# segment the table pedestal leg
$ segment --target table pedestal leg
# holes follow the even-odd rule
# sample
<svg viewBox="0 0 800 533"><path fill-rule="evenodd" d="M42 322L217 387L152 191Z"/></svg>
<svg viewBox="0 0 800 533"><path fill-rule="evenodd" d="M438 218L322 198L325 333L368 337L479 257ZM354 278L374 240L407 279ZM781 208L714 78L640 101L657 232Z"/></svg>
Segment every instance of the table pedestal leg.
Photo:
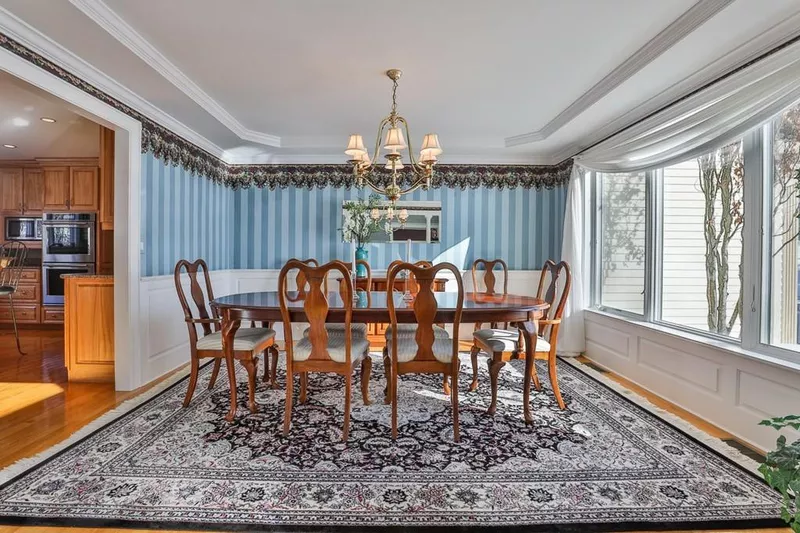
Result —
<svg viewBox="0 0 800 533"><path fill-rule="evenodd" d="M222 329L222 343L226 364L229 381L231 406L229 412L225 418L228 422L232 422L235 418L237 407L237 391L234 361L234 341L235 335L240 326L240 320L230 320L228 313L223 314Z"/></svg>
<svg viewBox="0 0 800 533"><path fill-rule="evenodd" d="M535 364L535 354L536 342L538 338L538 320L534 319L519 323L519 328L525 341L526 350L524 384L523 396L524 408L524 416L526 424L531 424L533 421L530 411L530 392L533 368Z"/></svg>

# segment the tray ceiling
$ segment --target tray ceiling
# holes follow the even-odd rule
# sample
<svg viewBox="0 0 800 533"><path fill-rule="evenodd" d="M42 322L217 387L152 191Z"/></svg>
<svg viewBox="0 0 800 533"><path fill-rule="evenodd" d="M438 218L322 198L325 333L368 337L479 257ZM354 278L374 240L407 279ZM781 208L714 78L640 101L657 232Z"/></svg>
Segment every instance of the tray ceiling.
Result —
<svg viewBox="0 0 800 533"><path fill-rule="evenodd" d="M0 26L32 27L53 40L53 45L76 55L172 119L177 134L203 139L204 147L231 162L342 162L347 158L342 152L349 133L359 132L372 144L379 119L389 111L391 84L381 73L391 67L404 69L398 93L398 110L408 118L417 144L428 131L438 132L445 151L442 162L551 163L563 158L791 36L796 31L800 8L796 0L770 0L754 11L750 0L674 0L667 2L620 0L558 2L552 1L407 0L400 9L388 9L387 4L357 0L344 1L174 0L159 3L111 0L0 0Z"/></svg>

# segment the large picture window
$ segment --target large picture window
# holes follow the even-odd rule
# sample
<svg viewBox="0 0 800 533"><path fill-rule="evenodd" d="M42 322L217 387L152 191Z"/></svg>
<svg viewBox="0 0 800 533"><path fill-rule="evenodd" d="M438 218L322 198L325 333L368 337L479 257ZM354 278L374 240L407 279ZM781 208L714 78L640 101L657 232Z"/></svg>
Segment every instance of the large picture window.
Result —
<svg viewBox="0 0 800 533"><path fill-rule="evenodd" d="M646 178L643 174L603 174L599 176L600 191L602 239L600 259L601 301L602 306L641 315L644 311L645 275L646 197Z"/></svg>
<svg viewBox="0 0 800 533"><path fill-rule="evenodd" d="M738 337L740 332L742 300L742 242L744 218L743 205L743 185L744 171L741 142L735 142L693 159L664 168L662 173L661 216L661 294L661 320L719 335Z"/></svg>
<svg viewBox="0 0 800 533"><path fill-rule="evenodd" d="M589 173L594 189L593 281L592 294L595 307L696 334L739 343L746 350L796 360L800 351L800 101L763 125L744 134L740 139L724 142L709 151L676 163L638 173Z"/></svg>
<svg viewBox="0 0 800 533"><path fill-rule="evenodd" d="M768 308L769 313L765 318L768 332L766 342L777 346L800 351L800 335L798 325L800 321L800 301L798 297L798 286L800 282L800 257L798 246L799 220L800 212L798 172L800 168L800 104L791 107L775 118L765 130L765 152L767 156L768 181L770 185L768 189L770 195L767 212L771 225L765 248L766 256L769 261L765 266L770 268L769 277L770 286Z"/></svg>

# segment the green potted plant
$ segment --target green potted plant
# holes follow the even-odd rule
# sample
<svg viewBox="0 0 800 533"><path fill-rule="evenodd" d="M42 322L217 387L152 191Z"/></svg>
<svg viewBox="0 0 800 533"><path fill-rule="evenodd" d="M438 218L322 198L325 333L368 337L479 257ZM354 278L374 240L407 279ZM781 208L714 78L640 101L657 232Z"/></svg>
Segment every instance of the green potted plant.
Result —
<svg viewBox="0 0 800 533"><path fill-rule="evenodd" d="M356 259L368 260L368 251L364 246L371 241L373 235L379 231L386 231L381 223L382 219L380 195L371 194L366 201L362 199L348 201L343 204L343 209L348 215L344 221L344 227L342 228L343 240L349 242L355 242L357 246L356 253ZM367 277L366 267L358 264L356 275L360 277Z"/></svg>
<svg viewBox="0 0 800 533"><path fill-rule="evenodd" d="M783 500L781 516L795 533L800 533L800 508L797 501L800 496L800 438L789 445L785 436L781 434L777 440L777 448L767 453L765 462L758 468L767 483L782 494ZM761 421L760 425L768 426L779 430L789 427L800 431L800 415L783 416Z"/></svg>

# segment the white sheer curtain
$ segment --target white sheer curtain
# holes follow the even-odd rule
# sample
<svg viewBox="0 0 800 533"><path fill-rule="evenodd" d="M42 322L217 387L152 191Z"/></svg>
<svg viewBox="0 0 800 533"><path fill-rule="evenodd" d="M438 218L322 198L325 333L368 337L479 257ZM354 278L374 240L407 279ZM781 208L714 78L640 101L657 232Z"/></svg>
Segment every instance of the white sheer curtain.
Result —
<svg viewBox="0 0 800 533"><path fill-rule="evenodd" d="M748 130L761 124L800 98L800 42L788 46L669 107L583 152L574 158L576 162L587 169L604 172L633 172L667 166L701 155L738 138Z"/></svg>
<svg viewBox="0 0 800 533"><path fill-rule="evenodd" d="M584 269L588 266L588 262L584 260L584 249L587 236L584 235L585 221L584 185L583 180L584 169L574 164L567 193L563 240L561 258L569 264L572 275L572 286L562 318L562 323L559 331L557 349L560 356L578 356L585 350L585 340L583 311L585 307L584 295L589 293L585 283L588 278Z"/></svg>

